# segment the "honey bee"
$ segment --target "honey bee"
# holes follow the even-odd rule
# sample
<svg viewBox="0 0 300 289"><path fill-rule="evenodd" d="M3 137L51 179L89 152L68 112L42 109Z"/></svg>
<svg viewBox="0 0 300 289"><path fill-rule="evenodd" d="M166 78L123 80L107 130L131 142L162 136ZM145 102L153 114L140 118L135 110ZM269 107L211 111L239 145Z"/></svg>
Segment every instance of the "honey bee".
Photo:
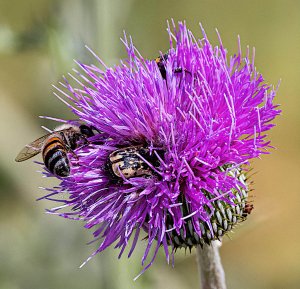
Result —
<svg viewBox="0 0 300 289"><path fill-rule="evenodd" d="M15 161L20 162L24 161L42 152L43 160L46 167L50 172L56 176L63 177L69 176L70 172L70 164L67 153L71 153L76 156L74 150L79 147L80 143L84 145L89 143L87 138L91 137L95 135L93 130L96 130L96 128L85 125L68 125L64 124L64 125L58 127L51 133L45 135L30 143L24 147L16 157Z"/></svg>
<svg viewBox="0 0 300 289"><path fill-rule="evenodd" d="M142 146L130 146L124 148L118 149L114 151L109 155L108 160L106 167L109 172L114 180L120 180L123 178L128 179L134 177L149 177L153 176L154 172L147 163L154 165L152 166L156 167L159 165L158 158L154 153L150 154L150 149Z"/></svg>

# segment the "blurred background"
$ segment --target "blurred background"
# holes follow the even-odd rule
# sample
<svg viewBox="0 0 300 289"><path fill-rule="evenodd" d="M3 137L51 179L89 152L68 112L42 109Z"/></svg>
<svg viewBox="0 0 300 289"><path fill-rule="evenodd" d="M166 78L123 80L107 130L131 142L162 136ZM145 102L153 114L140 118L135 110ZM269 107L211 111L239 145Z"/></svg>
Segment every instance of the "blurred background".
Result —
<svg viewBox="0 0 300 289"><path fill-rule="evenodd" d="M223 242L221 253L229 289L297 289L300 283L300 197L299 193L300 161L300 1L292 0L213 1L203 0L170 1L106 0L0 0L0 124L2 133L0 147L0 289L7 289L72 289L160 288L169 289L198 288L198 277L194 253L177 252L175 268L167 265L162 250L151 268L134 283L132 279L140 272L140 261L146 242L139 242L138 248L130 259L117 259L118 251L111 249L101 253L80 270L79 266L95 249L97 244L85 245L91 238L91 233L82 228L83 224L44 214L44 210L55 205L46 201L34 201L44 194L38 187L55 185L54 181L44 179L35 171L40 168L32 162L15 163L14 158L22 147L44 133L40 126L45 125L51 128L56 124L38 118L39 114L67 118L72 116L65 106L53 96L51 84L56 84L75 66L74 59L90 63L95 61L84 47L88 45L110 65L117 64L120 58L125 57L125 51L120 39L124 30L132 36L137 47L145 58L154 58L168 47L166 19L185 20L196 36L200 36L199 21L203 24L212 43L218 44L214 28L219 29L225 46L231 54L237 51L237 34L241 36L244 52L247 45L256 47L256 66L268 83L276 84L282 79L276 102L281 104L282 114L270 135L273 144L277 149L253 163L255 174L252 178L254 182L254 210L249 219Z"/></svg>

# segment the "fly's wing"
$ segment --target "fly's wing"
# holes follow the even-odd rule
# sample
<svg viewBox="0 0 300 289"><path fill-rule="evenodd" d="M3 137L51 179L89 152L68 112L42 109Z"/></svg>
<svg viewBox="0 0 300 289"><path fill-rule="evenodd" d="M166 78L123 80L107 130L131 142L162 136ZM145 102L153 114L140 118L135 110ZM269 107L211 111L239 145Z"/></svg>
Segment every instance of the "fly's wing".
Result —
<svg viewBox="0 0 300 289"><path fill-rule="evenodd" d="M45 141L51 134L51 133L48 134L26 145L20 152L17 156L15 160L17 162L21 162L31 158L41 152L41 150Z"/></svg>

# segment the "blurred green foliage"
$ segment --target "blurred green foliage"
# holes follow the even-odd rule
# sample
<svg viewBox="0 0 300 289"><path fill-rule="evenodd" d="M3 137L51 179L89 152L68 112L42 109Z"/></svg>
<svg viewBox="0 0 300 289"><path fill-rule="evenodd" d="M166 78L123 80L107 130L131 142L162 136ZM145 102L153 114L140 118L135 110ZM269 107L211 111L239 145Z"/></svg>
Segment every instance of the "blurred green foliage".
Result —
<svg viewBox="0 0 300 289"><path fill-rule="evenodd" d="M236 0L220 1L194 0L181 1L95 0L26 0L1 0L0 5L0 96L1 137L0 164L0 289L21 289L132 288L197 288L197 271L194 256L181 251L176 254L175 269L167 265L162 252L151 269L134 283L132 279L140 272L140 261L145 245L141 240L136 251L130 259L117 259L118 252L112 249L100 254L81 269L77 267L97 248L97 243L85 246L92 236L80 224L44 214L44 209L54 205L45 201L35 202L43 193L37 187L55 185L55 181L42 179L40 174L34 172L40 168L31 162L16 164L13 160L21 147L43 134L40 125L54 127L54 123L39 119L38 115L73 118L66 107L53 97L51 84L56 83L75 66L74 59L90 63L95 61L84 47L88 45L109 65L117 64L120 58L126 55L120 39L124 30L133 37L134 43L145 58L153 58L168 47L166 19L185 20L195 35L200 36L199 21L203 24L212 42L216 43L215 26L220 31L224 44L232 54L237 50L236 36L240 34L244 51L247 44L256 47L256 66L269 83L275 84L283 78L276 102L282 103L283 115L278 121L278 126L271 133L272 142L279 149L253 164L257 174L253 176L254 200L255 209L247 222L235 230L232 240L226 239L221 252L226 273L228 288L235 289L295 289L300 287L300 228L299 219L300 199L298 185L300 169L299 145L300 65L300 2L295 0L240 1Z"/></svg>

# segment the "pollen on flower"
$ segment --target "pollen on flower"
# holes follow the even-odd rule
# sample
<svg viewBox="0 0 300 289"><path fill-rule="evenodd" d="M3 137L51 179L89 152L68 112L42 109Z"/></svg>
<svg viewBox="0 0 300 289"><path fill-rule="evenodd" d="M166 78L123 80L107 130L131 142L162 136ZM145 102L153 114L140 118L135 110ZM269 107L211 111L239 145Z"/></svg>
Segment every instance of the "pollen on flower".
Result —
<svg viewBox="0 0 300 289"><path fill-rule="evenodd" d="M218 46L212 46L202 28L203 37L199 40L189 31L184 23L179 22L177 26L173 23L168 28L170 47L167 54L152 60L145 60L125 35L123 41L128 53L128 58L112 68L107 67L94 53L100 67L78 63L81 70L74 78L77 82L73 86L66 80L61 89L57 87L58 95L85 125L93 125L100 133L89 139L89 144L76 149L77 159L70 154L71 171L69 176L62 179L58 188L51 189L45 199L62 201L60 195L65 196L62 206L51 210L52 214L58 214L66 218L84 220L86 229L93 229L95 238L101 240L95 254L104 250L113 244L122 254L127 246L131 244L128 255L132 254L140 236L144 236L147 244L142 260L144 271L152 264L158 251L162 246L168 261L177 248L209 244L213 240L219 239L250 214L253 208L248 199L249 185L247 179L247 166L250 160L268 152L270 145L266 133L274 126L271 122L280 112L272 101L277 91L265 83L262 75L256 71L253 61L247 50L246 56L242 56L240 44L236 55L228 56L220 38Z"/></svg>

